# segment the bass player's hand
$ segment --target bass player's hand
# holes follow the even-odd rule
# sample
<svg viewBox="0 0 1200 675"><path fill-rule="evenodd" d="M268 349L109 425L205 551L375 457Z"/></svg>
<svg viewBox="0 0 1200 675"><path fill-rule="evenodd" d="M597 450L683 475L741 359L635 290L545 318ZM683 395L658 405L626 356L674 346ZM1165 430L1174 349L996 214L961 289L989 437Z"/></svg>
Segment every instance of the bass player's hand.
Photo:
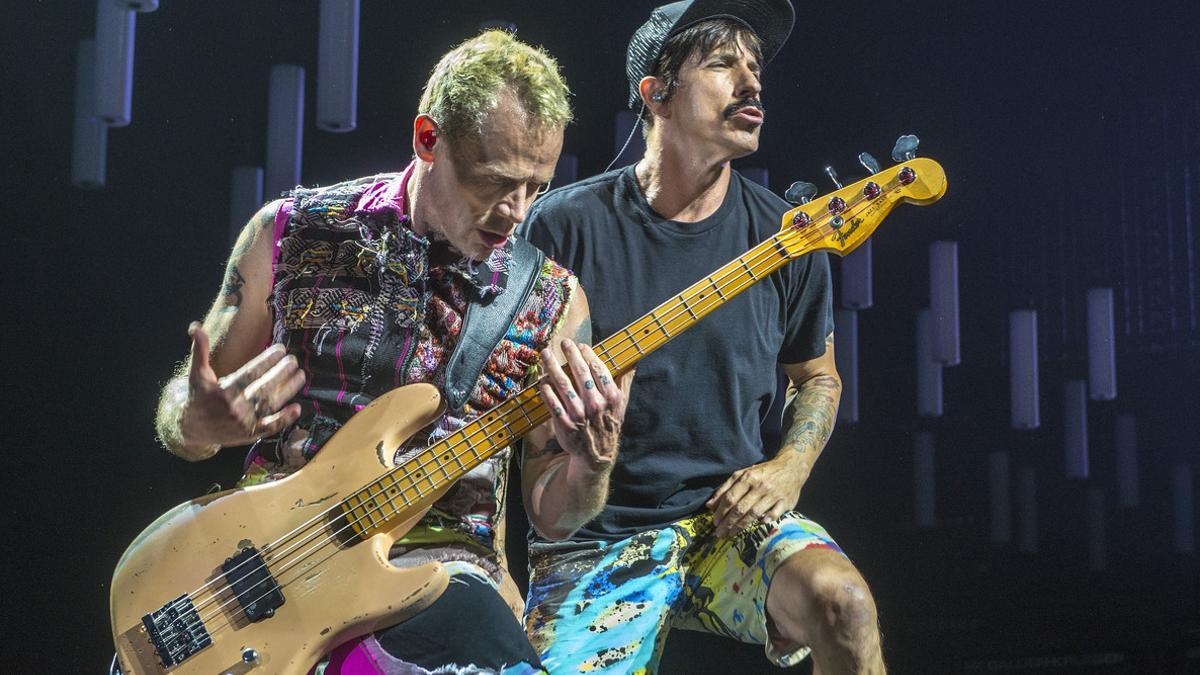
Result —
<svg viewBox="0 0 1200 675"><path fill-rule="evenodd" d="M558 356L550 349L542 350L541 359L545 374L538 387L543 400L551 412L551 424L556 442L574 458L582 459L591 471L608 471L615 462L632 373L626 374L619 386L608 369L589 346L565 338L561 343L561 349L577 387L568 377Z"/></svg>
<svg viewBox="0 0 1200 675"><path fill-rule="evenodd" d="M188 327L192 342L187 398L180 420L180 432L187 447L235 446L247 444L257 439L277 433L296 420L300 413L300 405L296 403L285 405L303 388L305 377L294 356L286 354L282 344L271 345L236 371L219 379L209 363L209 338L199 321Z"/></svg>

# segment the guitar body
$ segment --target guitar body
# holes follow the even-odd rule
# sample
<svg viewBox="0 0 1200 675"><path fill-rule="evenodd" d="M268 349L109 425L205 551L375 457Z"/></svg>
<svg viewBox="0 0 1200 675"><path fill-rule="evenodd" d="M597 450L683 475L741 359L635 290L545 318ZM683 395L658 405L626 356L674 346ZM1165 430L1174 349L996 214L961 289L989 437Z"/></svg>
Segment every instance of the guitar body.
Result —
<svg viewBox="0 0 1200 675"><path fill-rule="evenodd" d="M111 588L111 625L121 667L125 673L307 673L319 657L343 641L404 620L435 601L449 582L444 569L436 562L402 570L389 563L389 550L394 540L413 526L444 489L387 522L388 531L350 538L346 525L326 513L344 497L390 470L396 447L442 414L441 397L432 385L416 384L393 390L354 416L300 472L271 483L222 492L179 505L150 525L129 547L115 570ZM251 546L260 550L299 529L305 534L292 536L301 545L273 547L263 556L284 600L270 615L250 622L221 565L241 550ZM170 605L186 593L197 609L186 622L202 621L211 642L171 667L164 666L142 617Z"/></svg>

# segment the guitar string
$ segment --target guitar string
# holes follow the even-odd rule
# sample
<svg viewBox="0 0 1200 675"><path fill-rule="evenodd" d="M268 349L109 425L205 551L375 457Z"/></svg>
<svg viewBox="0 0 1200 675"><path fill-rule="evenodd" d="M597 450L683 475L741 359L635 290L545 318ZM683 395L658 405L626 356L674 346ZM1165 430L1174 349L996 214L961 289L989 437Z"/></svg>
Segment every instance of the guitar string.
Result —
<svg viewBox="0 0 1200 675"><path fill-rule="evenodd" d="M788 229L759 244L756 248L762 247L762 250L750 257L742 256L738 259L727 264L724 268L694 284L693 287L707 280L714 283L717 279L719 274L726 272L735 271L737 276L741 276L741 270L737 270L736 262L746 262L753 260L754 267L757 268L762 261L759 254L767 253L769 259L780 252L770 245L783 241L786 238L803 238L808 235L812 234L815 230L821 230L824 228L812 227L827 218L835 214L820 214L818 219L802 230L798 231L788 225ZM660 337L655 333L655 344L649 348L651 351L674 337L666 328L661 325L664 318L668 324L673 323L686 313L693 314L692 307L688 306L683 298L687 291L686 290L678 296L663 303L663 305L671 305L670 309L682 308L683 312L675 312L674 316L668 316L658 317L654 314L663 309L662 305L644 316L632 325L636 324L648 318L652 319L656 322L660 324L659 328L664 334ZM324 541L318 542L316 546L311 548L302 555L301 558L278 572L281 575L292 567L300 563L314 552L331 541L335 540L336 536L346 529L367 521L369 526L373 526L371 514L377 510L382 514L385 504L381 501L380 505L368 510L364 510L364 517L357 517ZM506 412L502 412L497 415L498 420L495 418L483 425L479 429L463 435L463 440L478 455L479 450L473 447L470 439L479 431L484 431L485 441L488 436L493 435L487 427L499 420L501 429L512 428L513 425L505 424L504 419L510 413L514 411L510 411ZM399 472L398 469L409 468L405 465L402 465L394 469L370 484L365 488L359 490L358 493L367 492L367 497L371 497L370 490L374 487L382 488L379 496L386 498L386 505L395 507L392 497L386 497L386 487L381 484L382 480L391 476ZM530 424L529 428L533 428L537 424L541 422L542 415L538 414L539 420L534 423L524 409L524 404L530 402L541 403L535 399L531 399L526 401L519 401L519 398L530 389L536 385L532 385L519 393L510 400L518 403L514 408L524 416ZM612 348L621 347L621 354L615 356L609 355L610 360L615 360L618 356L622 356L629 351L629 347L642 351L638 346L637 341L632 338L632 333L627 329L621 332L625 332L627 337L620 340ZM409 479L411 486L416 492L416 499L418 500L440 489L434 483L434 490L427 493L423 492L423 488L419 487L413 479ZM762 274L770 274L757 269L751 272L751 284L743 284L741 287L731 291L731 296L739 293L743 290L759 280L757 276L754 276L755 272ZM842 212L849 215L853 208L863 201L863 197L856 197ZM829 230L822 230L819 234L812 242L803 242L806 244L818 241L829 234ZM789 255L783 253L784 257L776 267L779 267L788 262ZM495 448L491 448L484 450L485 455L490 457L495 452ZM890 192L895 188L900 186L898 182L894 185L889 183L886 192ZM426 467L431 462L423 462L417 465L418 469ZM461 467L463 455L454 454L455 458L459 461ZM441 454L440 450L438 453L422 453L435 457ZM441 472L445 473L447 478L450 478L450 472L443 468ZM726 300L718 293L719 305ZM301 542L292 548L294 549L303 546L305 542ZM399 484L399 480L393 480L393 489ZM518 437L529 431L527 429L519 434L512 434ZM327 513L334 511L340 504L329 509ZM227 605L231 601L226 601L218 610ZM446 449L450 451L455 450L455 445ZM361 508L361 506L351 508L351 511ZM403 488L401 493L408 492L407 488ZM601 351L607 351L607 348L601 347ZM400 507L403 508L411 504L411 502ZM700 309L706 314L708 309ZM236 596L232 599L240 600L240 597ZM241 579L243 580L250 575L248 574ZM281 552L280 555L284 555L288 552ZM296 529L303 529L303 525ZM200 621L207 620L210 616ZM695 321L700 317L694 317ZM433 483L432 478L427 477ZM318 519L322 516L318 516L314 520ZM264 563L260 568L266 566ZM684 325L684 330L688 327ZM258 599L266 596L265 594ZM478 460L483 458L477 457ZM726 274L721 276L729 276Z"/></svg>
<svg viewBox="0 0 1200 675"><path fill-rule="evenodd" d="M327 544L336 540L338 536L347 529L366 522L369 527L374 528L371 516L375 511L379 511L382 516L384 506L396 506L392 503L392 498L386 496L384 500L379 500L379 505L367 510L363 510L363 516L357 516L347 524L322 541L319 541L288 564L274 573L276 576L281 576L297 565L301 564L308 558ZM787 260L785 259L776 258L781 254L775 246L776 240L781 238L778 234L754 247L760 249L756 252L752 251L752 255L748 257L742 256L737 260L742 260L751 264L750 269L760 273L759 267L762 267L763 259L765 254L768 269L773 263L778 262L781 264ZM738 281L745 280L745 274L742 270L738 269L738 264L728 263L722 270L718 270L717 274L710 275L706 278L716 281L727 282L730 275L729 272L734 272L733 278ZM206 616L201 616L199 621L201 623L209 621L231 603L235 600L240 600L240 594L236 594L233 598L227 600ZM416 493L415 500L411 499L400 508L407 506L414 501L418 501L429 493L424 492L426 491L415 482L421 478L410 478L408 482ZM657 347L659 343L665 342L675 336L664 330L664 333L660 336L657 332L654 336L655 340L654 346L649 347L651 350ZM618 358L629 352L631 346L640 351L645 351L644 349L640 349L635 345L628 345L622 344L620 352L615 355L610 355L610 359ZM536 406L541 403L540 400L532 399L521 401L521 395L526 393L527 389L520 392L510 400L517 400L519 406L523 407L523 403L534 402ZM484 427L476 431L484 431L484 441L490 436L496 435L487 427L494 424L497 420L493 418L493 421L482 426ZM707 298L708 302L701 301L702 304L710 305L714 307L724 302L718 294L717 299L719 301L714 303L712 297ZM632 333L626 332L628 337L622 336L618 343L632 343L636 342L632 337ZM363 490L359 490L358 493L366 492L369 498L371 489L380 482L378 479L370 484ZM684 315L684 312L676 312L674 317L663 317L669 324ZM208 608L206 607L211 604L211 600L220 597L216 594L209 601L196 607L198 612ZM729 290L728 296L735 295L749 285L743 285L743 288L737 288L734 290ZM253 601L255 603L275 591L273 589L264 593ZM238 581L243 580L266 565L266 561L258 569L252 570ZM471 438L476 433L471 433L464 439L469 448L471 446ZM502 428L508 426L504 424L504 419L505 415L500 415L498 420ZM545 409L541 406L541 410L535 411L535 416L541 418ZM755 274L751 277L751 283L755 282L759 279L759 275ZM698 304L697 307L702 312L709 309ZM417 469L425 468L428 463L418 464ZM351 514L355 511L361 509L361 506L356 506L351 509ZM304 546L306 542L302 541L296 546L291 549L293 550L300 546ZM405 488L403 496L408 497L409 490ZM644 319L648 316L653 316L654 312L652 311L642 318ZM215 626L211 629L214 632L222 627ZM437 453L429 453L440 457L443 453L439 452ZM464 456L456 453L456 459L460 459ZM489 455L493 453L489 449L484 452ZM409 471L406 477L411 476L413 472ZM291 552L286 552L281 552L281 556ZM284 587L286 584L279 584L280 588ZM639 323L640 320L631 324L632 325ZM675 304L670 299L668 303ZM192 622L193 627L197 622ZM684 308L686 311L692 308ZM657 319L661 322L664 319ZM515 437L518 434L511 434ZM428 476L428 472L424 475Z"/></svg>
<svg viewBox="0 0 1200 675"><path fill-rule="evenodd" d="M693 287L706 281L713 282L718 281L718 275L723 276L719 280L723 282L727 281L729 272L734 272L735 279L742 276L744 272L738 268L739 264L744 264L753 261L754 271L747 265L747 270L751 271L750 284L742 284L729 293L730 297L734 296L756 283L766 274L771 271L762 272L757 269L762 261L762 254L766 254L768 262L778 262L777 268L790 261L789 254L782 254L774 244L783 243L787 238L798 239L811 238L811 241L801 241L802 245L811 244L821 240L833 231L829 228L820 227L826 219L831 219L835 215L851 216L853 209L865 200L873 202L884 193L889 193L902 186L898 181L888 181L886 188L881 190L881 194L873 198L868 198L861 193L848 203L839 215L827 211L822 213L807 226L799 230L790 225L783 231L762 242L754 247L763 249L755 253L752 249L749 253L754 253L750 257L744 254L707 277L697 282ZM355 493L358 495L366 491L368 498L372 498L370 492L373 487L380 487L379 497L385 497L386 505L382 499L378 506L363 511L363 516L349 522L340 529L302 554L300 558L280 570L275 574L282 575L296 565L301 563L315 552L327 544L336 540L337 536L346 530L366 521L368 528L373 527L371 514L378 510L386 523L386 516L382 516L385 506L396 506L392 503L394 498L385 496L386 490L380 481L402 472L398 470L410 468L405 464L401 464ZM687 314L694 314L693 309L683 298L689 288L679 295L665 302L630 325L634 325L643 321L648 318L659 324L659 330L663 333L661 337L655 332L654 336L655 341L649 348L650 352L675 337L662 324L663 320L669 325ZM497 412L496 418L482 425L474 431L462 434L462 440L447 448L447 454L454 454L455 459L462 465L461 459L465 456L453 452L464 443L478 455L480 451L474 447L470 438L482 430L485 440L494 434L488 427L498 421L502 429L510 429L516 426L504 423L504 418L514 410L504 412ZM521 396L538 385L533 384L520 391L509 400L516 403L513 407L515 412L519 412L531 423L529 430L542 421L534 422L524 409L525 403L534 402L536 408L541 401L535 398L524 401L519 400ZM629 352L630 347L640 352L646 352L639 347L631 332L627 328L621 331L627 335L613 345L613 349L620 347L622 351L616 355L609 355L609 360L613 361ZM415 481L420 479L410 479L409 482L416 494L415 502L441 489L435 485L433 490L426 492ZM315 522L339 508L346 501L343 501L315 517L306 524L297 527L293 533L311 526ZM208 621L234 600L241 600L239 593L232 598L223 603L212 613L197 620L201 623ZM711 308L700 308L700 303L695 306L701 310L701 317L727 300L718 291L717 296L718 302L714 303L710 302ZM232 586L234 582L230 582L226 587L214 592L208 601L196 607L198 612L218 597L219 593ZM676 311L673 316L667 316L659 317L654 315L660 310L664 309L664 305L671 305L666 308L671 310L682 309L682 311ZM256 569L252 570L237 581L242 581L260 569L268 567L266 560ZM287 555L296 549L306 544L304 540L292 547L290 551L281 551L279 557ZM293 534L289 533L264 548L264 552ZM494 454L497 448L484 449L485 457L475 457L481 460ZM424 461L413 468L422 469L435 462L429 461ZM428 449L421 455L428 455L432 458L443 455L441 451L429 454ZM275 591L268 591L254 601L260 600ZM529 431L527 429L519 434L511 434L510 437L518 437ZM397 511L411 505L411 501L400 506ZM442 471L450 479L450 472L443 467ZM392 487L396 487L401 479L394 479ZM219 581L219 577L210 581L206 586ZM401 496L406 496L407 488L403 488ZM361 506L351 507L351 512L361 508ZM535 415L541 419L541 411L536 411ZM783 255L782 259L774 259L775 255ZM412 472L406 472L404 477L408 478ZM601 351L608 351L605 347L601 346ZM315 534L319 535L322 530L318 529ZM279 558L272 558L270 562L274 562ZM250 558L239 565L250 562ZM812 238L813 233L818 236ZM219 626L212 630L219 630ZM691 326L684 326L685 329Z"/></svg>
<svg viewBox="0 0 1200 675"><path fill-rule="evenodd" d="M341 503L332 506L325 511L316 515L308 521L299 525L290 532L283 535L275 541L263 547L261 553L266 554L270 552L277 546L293 536L312 526L336 510ZM190 595L197 594L216 581L215 579L194 590ZM848 205L847 211L861 201L862 197L858 197ZM820 214L813 224L818 224L820 220L833 214ZM649 316L660 310L661 306L645 315ZM238 564L240 565L250 561L248 560ZM715 273L709 277L715 277ZM230 572L235 571L231 568Z"/></svg>
<svg viewBox="0 0 1200 675"><path fill-rule="evenodd" d="M823 230L824 229L810 226L820 223L825 218L835 214L823 214L818 216L818 220L813 223L798 235L797 231L791 227L783 232L759 244L764 249L750 257L740 256L737 260L743 264L750 260L754 260L754 266L757 268L761 260L756 259L760 253L767 253L769 257L773 257L771 253L778 253L778 250L773 250L771 245L790 237L797 238L803 238L803 236L809 234L815 230L822 230L819 235L814 241L818 241L828 234L828 230ZM661 317L655 316L656 312L664 308L661 306L645 315L638 321L634 321L635 324L647 318L653 319L659 326L663 333L662 339L655 335L656 344L650 347L650 350L656 349L659 342L664 343L674 337L665 326L661 325L664 318L668 324L674 323L678 318L682 316L684 312L693 314L693 320L697 320L701 317L697 317L690 306L688 306L684 296L687 292L686 290L678 296L678 302L677 304L674 298L662 304L671 304L670 309L674 310L678 307L680 307L685 311L683 312L676 312L674 316L668 317L667 316ZM377 507L368 510L364 510L364 514L365 518L359 516L356 520L349 523L324 542L320 542L314 547L303 554L301 558L287 567L282 569L277 573L281 575L289 569L299 563L330 541L333 541L336 536L346 529L358 524L359 524L365 520L372 521L371 513L377 510L380 511L381 515L385 505L382 501ZM392 497L386 497L386 486L383 486L381 482L383 478L387 478L398 472L395 470L389 472L363 489L358 491L360 495L365 491L369 499L371 496L370 492L373 487L380 487L380 493L378 496L384 497L388 506L396 506L392 503L393 499ZM520 392L510 400L518 401L518 405L514 406L518 412L520 412L530 423L529 429L531 428L541 421L533 422L525 411L524 408L524 404L530 401L519 401L519 399L529 388L528 386L524 391ZM625 345L626 340L624 339L620 340L622 350L622 354L628 351L628 347L631 346L640 351L644 351L639 348L636 341L632 337L632 333L627 329L623 331L628 337L629 345ZM431 494L439 489L433 479L428 476L426 476L434 485L434 489L428 493L423 493L422 489L417 485L413 479L409 480L412 488L414 488L417 494L417 500L421 499L427 494ZM719 270L715 273L710 275L696 284L693 284L693 288L707 279L711 283L716 281L717 277L722 271L726 272L735 270L737 266L731 263L724 267L728 269ZM479 451L472 446L471 437L476 433L473 431L464 435L463 439L472 450L478 455ZM853 209L852 207L862 202L863 197L856 197L851 204L847 205L847 208L843 209L843 213L849 214ZM507 415L507 413L500 413L498 416L501 423L500 425L502 429L510 426L504 423L504 419ZM783 259L774 267L778 267L788 262L789 256L786 252L783 255ZM489 435L487 426L496 420L494 419L481 427L479 431L485 431L485 437ZM750 286L745 284L743 287L732 291L731 295L735 295L741 292L745 288ZM755 283L759 280L755 275L755 271L751 271L751 284ZM494 452L494 448L483 451L490 457ZM892 189L899 186L897 180L897 185L894 186L889 183L887 192L891 192ZM455 458L459 461L460 467L462 466L461 455L455 454ZM419 468L423 468L428 465L429 462L423 462L416 467ZM392 487L394 490L399 483L399 480L394 479ZM441 472L445 473L447 478L450 478L450 472L443 468ZM723 303L725 300L718 291L718 298L721 302L717 304ZM521 436L529 430L527 429L519 434L512 434L515 436ZM333 506L327 512L327 513L331 512L341 504ZM254 570L242 577L242 581L246 578L256 570ZM305 544L301 542L292 548L294 549ZM228 604L228 601L218 608L218 611ZM435 456L441 452L436 453L421 453ZM609 356L610 360L617 358L611 354ZM452 446L446 449L452 451L456 448ZM232 599L240 600L239 594ZM314 521L322 517L320 515L313 519ZM741 274L740 270L738 270L736 275L740 276ZM368 526L374 526L372 522L368 522ZM406 468L403 464L401 467L397 467L397 469ZM407 492L407 489L402 489L402 493ZM304 528L306 526L302 525L297 530ZM361 508L361 506L355 507L352 510ZM702 309L701 311L706 314L706 310ZM266 567L265 563L259 567ZM602 347L602 351L608 351ZM266 551L268 547L264 547L264 551ZM540 418L543 416L539 414L538 417ZM750 270L749 265L746 270ZM700 295L698 297L702 298L704 296ZM259 598L267 596L265 594ZM208 620L206 619L201 619L201 621ZM808 244L813 242L804 242ZM648 328L646 333L649 334ZM685 330L688 326L684 326ZM475 459L483 459L478 457ZM386 517L384 517L385 523L386 521ZM289 535L285 535L286 539ZM279 554L283 555L287 552ZM408 507L408 504L403 505ZM269 593L274 591L269 591Z"/></svg>

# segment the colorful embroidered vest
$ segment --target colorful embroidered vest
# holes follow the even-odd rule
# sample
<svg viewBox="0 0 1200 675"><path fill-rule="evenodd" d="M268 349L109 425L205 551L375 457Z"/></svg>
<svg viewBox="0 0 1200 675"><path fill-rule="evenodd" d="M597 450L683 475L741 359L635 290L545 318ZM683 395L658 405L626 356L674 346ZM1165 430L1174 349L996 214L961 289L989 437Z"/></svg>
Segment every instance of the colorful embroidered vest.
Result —
<svg viewBox="0 0 1200 675"><path fill-rule="evenodd" d="M405 175L387 174L311 190L297 189L291 198L290 213L279 237L271 303L275 342L283 342L308 376L298 399L303 411L298 424L274 442L261 441L250 455L243 485L279 477L300 468L351 415L381 394L401 385L423 382L444 386L445 366L455 347L469 298L505 292L509 251L498 251L480 264L455 254L445 243L433 243L409 230L403 202ZM528 370L561 322L576 285L571 273L547 259L529 297L486 365L467 402L415 436L398 454L405 454L444 437L521 389ZM461 543L494 552L509 453L505 452L473 470L445 495L403 542L415 545Z"/></svg>

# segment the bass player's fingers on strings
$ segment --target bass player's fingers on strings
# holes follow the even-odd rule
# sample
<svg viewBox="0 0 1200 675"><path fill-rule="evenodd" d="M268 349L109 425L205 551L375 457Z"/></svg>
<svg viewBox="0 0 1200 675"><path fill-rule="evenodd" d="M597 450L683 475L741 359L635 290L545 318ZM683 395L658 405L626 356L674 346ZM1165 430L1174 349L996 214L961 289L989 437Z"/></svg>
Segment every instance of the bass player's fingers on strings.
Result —
<svg viewBox="0 0 1200 675"><path fill-rule="evenodd" d="M538 386L539 390L551 413L552 418L565 429L574 430L584 421L583 407L571 383L562 368L557 357L551 349L547 348L541 352L541 362L544 374Z"/></svg>
<svg viewBox="0 0 1200 675"><path fill-rule="evenodd" d="M596 385L596 390L603 398L610 413L618 419L622 418L626 399L626 394L619 383L615 381L608 369L596 354L591 346L585 344L580 346L580 351L590 367L590 374Z"/></svg>
<svg viewBox="0 0 1200 675"><path fill-rule="evenodd" d="M564 339L561 344L563 353L566 358L575 382L578 387L577 392L583 403L585 413L588 419L597 422L607 407L606 397L597 388L597 384L593 374L591 365L585 360L585 356L578 344L573 341Z"/></svg>

